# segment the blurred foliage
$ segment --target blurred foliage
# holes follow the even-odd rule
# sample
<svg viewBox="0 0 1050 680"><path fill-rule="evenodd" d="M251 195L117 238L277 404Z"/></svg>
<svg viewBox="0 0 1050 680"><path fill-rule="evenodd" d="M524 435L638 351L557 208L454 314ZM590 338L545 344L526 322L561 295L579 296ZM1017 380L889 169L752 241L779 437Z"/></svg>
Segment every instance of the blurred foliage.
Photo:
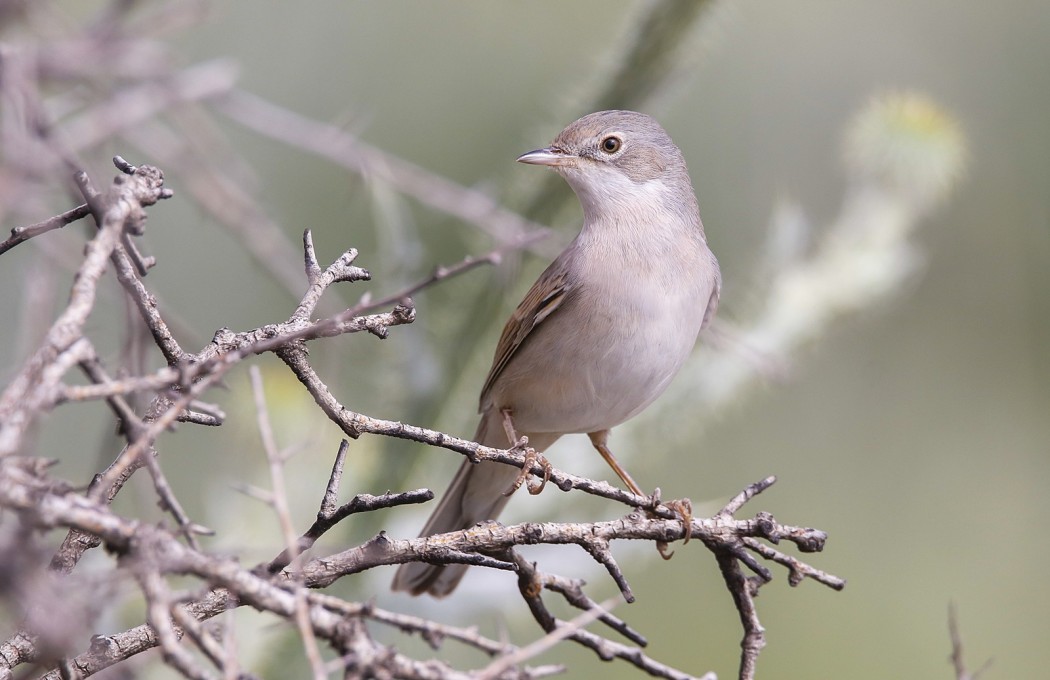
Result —
<svg viewBox="0 0 1050 680"><path fill-rule="evenodd" d="M920 209L943 198L962 173L966 150L960 125L927 97L912 93L895 93L877 98L856 117L849 127L846 142L847 159L855 172L887 186L915 201Z"/></svg>

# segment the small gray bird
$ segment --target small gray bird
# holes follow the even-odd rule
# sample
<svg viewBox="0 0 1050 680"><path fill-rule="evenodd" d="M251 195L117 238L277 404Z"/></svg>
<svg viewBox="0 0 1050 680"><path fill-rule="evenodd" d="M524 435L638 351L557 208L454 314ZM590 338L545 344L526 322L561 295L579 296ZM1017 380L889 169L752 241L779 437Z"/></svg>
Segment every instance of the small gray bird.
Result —
<svg viewBox="0 0 1050 680"><path fill-rule="evenodd" d="M663 392L689 356L699 332L710 322L718 306L721 280L718 262L708 246L684 157L661 126L649 116L631 111L604 111L585 116L566 127L549 147L522 154L518 162L549 166L568 182L583 206L583 230L540 276L505 325L480 397L481 420L473 440L492 448L508 448L523 434L537 453L545 450L564 434L587 433L598 451L634 493L645 495L607 448L608 431L639 413ZM466 529L482 521L495 519L508 501L507 491L518 486L524 478L515 467L489 462L473 464L465 460L420 535L425 536ZM407 563L398 569L392 588L442 597L454 590L468 566Z"/></svg>

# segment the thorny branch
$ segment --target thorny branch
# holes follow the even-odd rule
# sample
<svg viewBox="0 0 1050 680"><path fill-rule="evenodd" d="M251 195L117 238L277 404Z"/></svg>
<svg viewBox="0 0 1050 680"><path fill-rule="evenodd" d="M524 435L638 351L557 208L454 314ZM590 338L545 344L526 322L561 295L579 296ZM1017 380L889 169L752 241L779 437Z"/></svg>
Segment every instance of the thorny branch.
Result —
<svg viewBox="0 0 1050 680"><path fill-rule="evenodd" d="M564 638L593 649L602 659L621 658L656 677L690 678L642 654L645 638L585 595L581 583L542 573L515 553L517 545L575 544L606 568L628 602L634 597L610 546L617 540L675 541L691 534L713 550L746 625L744 672L750 673L763 639L751 597L772 576L752 555L788 566L793 584L806 577L839 589L844 583L765 544L787 540L806 552L821 550L826 538L821 531L782 525L763 512L748 521L734 516L748 500L773 484L772 477L747 488L711 519L693 518L689 528L658 494L638 496L604 483L553 469L549 480L563 491L577 490L624 504L630 512L620 520L586 523L483 524L462 532L412 539L394 539L382 532L361 545L321 558L296 560L337 523L358 513L431 500L430 490L358 496L342 506L336 501L346 461L347 443L340 447L315 523L296 539L282 488L285 456L277 448L258 385L257 410L275 492L268 497L279 515L287 547L280 555L253 570L202 550L194 536L208 532L186 516L161 468L157 440L177 419L188 420L189 408L241 361L264 352L275 352L293 371L332 421L353 438L371 433L412 440L460 453L476 463L485 460L521 467L533 463L533 475L546 472L525 455L524 442L508 450L493 449L434 430L371 417L340 404L308 361L304 342L363 330L382 338L391 326L412 322L415 313L408 300L388 312L365 314L369 301L318 322L310 318L326 290L337 283L367 280L369 273L353 264L358 253L351 249L326 268L319 265L310 231L304 234L306 291L287 321L239 334L223 328L203 350L191 355L178 346L141 278L143 270L129 266L126 237L142 235L143 207L169 195L158 169L114 161L131 181L120 178L105 196L94 191L85 175L78 180L100 228L88 251L69 306L54 325L42 350L30 360L5 393L6 456L0 458L0 506L17 511L25 522L40 530L65 527L70 534L52 561L53 570L71 575L84 552L102 544L132 571L147 601L147 624L93 643L91 650L64 660L42 656L39 633L23 631L0 646L0 668L9 671L26 662L54 664L86 676L159 644L166 662L187 678L214 677L185 647L193 644L221 672L237 663L211 642L198 623L243 604L297 622L316 677L327 675L315 640L326 640L339 654L344 672L382 672L409 677L430 677L421 664L375 642L358 622L365 617L436 642L448 636L504 659L482 670L483 677L541 677L553 669L521 667L532 655ZM521 594L548 637L523 650L464 631L309 592L366 570L413 560L470 564L516 572ZM106 399L121 425L128 445L83 495L49 476L41 460L18 455L20 437L32 418L69 400ZM107 259L114 264L120 280L169 365L150 374L114 379L108 375L82 331ZM144 466L150 472L157 494L180 528L174 532L117 515L107 508L133 473ZM212 589L188 600L169 591L166 576L193 575ZM585 614L570 624L553 618L540 595L548 589ZM155 395L143 418L139 418L123 399L136 391ZM603 623L636 645L624 645L583 629L594 620ZM79 387L64 385L63 376L78 364L93 384ZM424 285L470 269L470 260L448 272L439 272ZM425 668L439 668L443 678L457 673L433 660ZM761 575L744 579L741 564ZM217 423L223 414L211 409Z"/></svg>
<svg viewBox="0 0 1050 680"><path fill-rule="evenodd" d="M764 512L748 520L734 517L749 500L773 484L772 477L749 487L712 519L693 518L689 529L659 495L637 496L605 483L554 470L551 479L562 491L582 491L625 505L625 517L603 523L487 524L441 536L402 540L380 533L364 543L323 558L308 553L326 532L358 514L431 500L430 489L357 495L344 505L337 502L349 445L340 446L315 522L296 538L288 509L279 504L285 455L265 436L274 490L258 494L274 505L284 530L284 550L253 569L202 547L197 537L211 533L186 513L164 471L163 437L177 422L220 426L227 416L201 399L241 363L271 351L289 366L330 419L352 439L374 433L450 450L476 461L488 460L521 467L529 463L523 448L492 449L430 429L369 416L340 403L308 360L305 342L363 330L381 338L416 316L409 297L424 288L526 248L533 249L550 230L534 221L543 192L530 193L524 218L480 190L464 187L363 143L341 129L312 121L234 89L235 70L229 62L215 61L175 71L134 52L143 45L122 34L116 19L134 3L113 3L96 27L109 46L95 54L88 43L63 45L68 54L87 49L92 59L61 59L49 51L4 50L0 94L17 104L31 134L12 135L4 128L6 152L30 165L24 178L0 185L0 200L82 164L77 156L118 134L180 172L181 189L239 238L245 249L293 294L303 287L283 231L258 206L258 201L235 180L251 174L198 104L205 100L255 131L310 151L354 172L376 176L424 204L475 225L495 238L498 247L486 254L467 257L394 294L315 320L320 300L340 297L336 284L369 279L352 248L325 269L319 264L309 230L304 235L306 290L288 320L240 333L223 328L197 353L183 349L172 330L172 317L142 280L157 261L139 250L147 206L172 195L158 169L114 159L121 174L107 192L96 191L85 172L76 175L77 206L49 219L13 229L0 255L23 243L91 215L96 222L68 300L35 352L0 395L0 506L18 521L19 554L38 554L37 535L56 528L69 532L51 561L50 583L76 588L86 577L76 569L86 552L101 545L118 559L113 579L131 577L146 601L143 624L114 635L92 635L97 610L70 617L71 602L31 602L39 608L74 619L75 634L63 637L44 626L28 626L0 644L0 680L38 668L49 678L86 677L159 646L166 662L185 677L251 677L239 664L229 612L245 604L282 621L297 623L305 644L327 642L337 657L322 668L311 651L314 676L340 671L346 676L544 678L560 668L522 665L564 638L592 649L602 659L619 658L657 677L691 678L641 653L647 638L585 594L583 582L543 572L517 554L516 547L541 543L577 546L605 567L627 601L634 597L612 550L617 540L674 541L690 534L714 552L746 625L744 668L752 668L762 639L752 595L774 575L760 560L785 566L792 586L808 578L838 589L843 582L771 546L785 540L804 552L821 551L827 536L817 530L783 525ZM547 635L523 648L464 629L333 596L318 589L357 573L411 560L472 564L513 572L525 603ZM29 455L30 429L46 414L68 403L102 399L114 415L126 445L83 492L52 475L48 460ZM122 373L107 370L88 334L100 282L110 266L164 359L163 368ZM626 51L644 56L651 76L629 86L630 96L648 98L665 83L697 13L693 3L672 0L645 7ZM89 76L104 68L127 83L112 98L81 107L57 131L34 78ZM494 658L475 673L459 671L437 659L416 660L372 639L365 620L420 637L435 649L451 638ZM110 505L135 473L145 467L160 505L175 521L172 529L115 512ZM559 621L547 608L544 592L583 612L569 621ZM586 629L598 622L629 641L616 642ZM144 15L135 30L168 23L173 16ZM191 577L197 591L175 591L170 576ZM66 377L79 367L89 384L71 384ZM132 396L146 396L149 404L138 413ZM610 88L600 88L595 99L611 96Z"/></svg>
<svg viewBox="0 0 1050 680"><path fill-rule="evenodd" d="M108 194L102 198L92 197L88 201L99 227L98 234L88 245L85 257L72 286L69 303L53 324L37 350L0 396L0 457L16 451L40 404L38 387L46 370L59 365L58 360L83 335L84 325L94 305L97 287L111 253L117 248L126 229L140 229L146 217L144 208L172 195L170 190L163 188L163 175L155 168L144 166L125 176L119 176ZM86 175L77 176L82 185L86 180Z"/></svg>
<svg viewBox="0 0 1050 680"><path fill-rule="evenodd" d="M342 577L380 566L420 558L436 562L463 562L468 550L508 554L510 561L502 567L518 571L519 588L542 627L549 632L563 625L551 616L539 595L544 588L562 594L570 604L590 612L640 645L645 639L582 595L579 583L543 574L511 552L513 546L540 543L587 543L589 533L603 540L628 539L664 540L683 535L680 523L650 518L635 512L620 520L590 524L528 524L506 527L485 524L474 531L402 541L387 539L383 533L357 548L309 562L294 575L285 573L274 583L219 557L207 555L179 543L177 537L161 529L125 519L71 491L46 491L47 480L19 457L0 460L0 505L30 513L37 527L77 527L99 536L109 549L130 565L144 562L163 573L194 575L225 587L200 600L186 604L184 609L199 620L219 614L230 606L245 604L281 615L294 616L297 608L292 579L310 588L323 587ZM567 637L595 650L603 658L623 658L657 677L680 678L691 677L650 659L639 650L582 630L572 631ZM694 536L709 544L728 545L742 534L768 534L771 528L752 521L719 519L694 521ZM307 614L312 631L326 640L335 634L327 619L315 611L316 606L330 612L333 599L310 596L311 607ZM96 658L97 650L73 660L84 671L97 670L126 656ZM422 624L382 613L376 619L416 632L431 630ZM134 629L106 643L110 649L126 650L128 639L142 634L140 629ZM340 613L371 617L369 607L338 607ZM153 644L165 644L163 631L157 631L157 637L147 640ZM481 642L486 651L496 653L497 645ZM457 639L468 641L472 636L457 632Z"/></svg>

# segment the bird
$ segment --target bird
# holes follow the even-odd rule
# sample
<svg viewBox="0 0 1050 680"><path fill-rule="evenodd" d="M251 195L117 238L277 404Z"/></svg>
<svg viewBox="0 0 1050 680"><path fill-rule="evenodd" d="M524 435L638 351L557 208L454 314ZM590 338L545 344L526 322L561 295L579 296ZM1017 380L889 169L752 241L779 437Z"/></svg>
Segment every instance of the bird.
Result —
<svg viewBox="0 0 1050 680"><path fill-rule="evenodd" d="M688 358L701 331L709 325L718 307L722 279L717 259L708 246L695 194L682 152L656 120L640 112L612 110L588 114L568 125L549 146L522 154L516 161L550 168L566 181L580 201L584 217L579 234L537 279L504 326L479 401L480 420L473 440L487 447L508 449L525 435L530 449L540 455L564 434L588 434L593 445L633 493L646 495L613 455L608 444L610 430L638 414L662 394ZM464 461L420 535L425 536L467 529L482 521L495 520L527 473L507 464ZM466 572L468 565L409 562L398 567L392 589L442 597L452 593Z"/></svg>

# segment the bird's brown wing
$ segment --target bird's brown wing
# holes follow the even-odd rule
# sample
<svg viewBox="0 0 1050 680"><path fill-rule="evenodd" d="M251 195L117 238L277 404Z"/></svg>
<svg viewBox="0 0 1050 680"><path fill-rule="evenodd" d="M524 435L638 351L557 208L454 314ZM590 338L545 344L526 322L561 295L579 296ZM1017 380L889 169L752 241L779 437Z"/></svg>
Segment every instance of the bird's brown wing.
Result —
<svg viewBox="0 0 1050 680"><path fill-rule="evenodd" d="M563 253L541 274L512 314L503 330L497 346L493 362L481 393L480 401L482 411L492 386L508 363L529 335L536 328L553 313L562 306L571 292L573 286L566 274L569 268L561 262L567 253Z"/></svg>

